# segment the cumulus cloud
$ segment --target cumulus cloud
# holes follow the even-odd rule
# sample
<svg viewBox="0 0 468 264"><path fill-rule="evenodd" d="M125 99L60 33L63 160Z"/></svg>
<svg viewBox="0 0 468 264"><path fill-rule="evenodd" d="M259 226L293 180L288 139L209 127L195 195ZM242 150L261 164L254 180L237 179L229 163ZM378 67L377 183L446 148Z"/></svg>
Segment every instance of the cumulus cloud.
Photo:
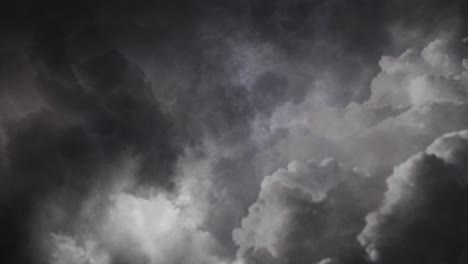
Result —
<svg viewBox="0 0 468 264"><path fill-rule="evenodd" d="M461 74L461 62L454 54L454 48L453 44L448 37L442 37L431 42L421 51L414 49L409 49L397 58L386 56L382 57L379 63L381 71L372 81L371 86L371 95L369 99L369 103L380 105L385 104L396 106L405 105L420 105L426 102L430 102L446 100L453 101L462 101L465 97L466 89L455 80L455 76Z"/></svg>
<svg viewBox="0 0 468 264"><path fill-rule="evenodd" d="M47 1L10 3L0 11L0 60L0 202L3 210L0 216L0 233L9 238L0 241L1 263L218 263L233 260L239 252L237 261L272 263L362 263L364 254L354 237L362 228L365 215L381 197L381 186L389 169L423 148L442 133L467 127L466 87L468 83L467 64L463 51L454 40L464 33L463 1L346 1L239 1L228 3L209 1L195 4L191 1L67 1ZM293 160L320 160L334 156L340 163L330 160L320 163L289 162ZM359 167L377 177L365 177L345 167Z"/></svg>
<svg viewBox="0 0 468 264"><path fill-rule="evenodd" d="M269 119L259 121L254 128L254 136L264 151L259 154L265 163L265 171L271 169L270 165L287 162L288 158L301 159L312 157L323 158L329 155L337 157L346 164L361 167L374 175L373 193L365 197L375 202L380 199L379 188L391 168L423 149L439 136L447 132L460 130L467 127L466 85L464 81L463 61L455 55L456 46L451 38L442 36L421 49L410 49L398 57L383 57L380 63L381 71L371 83L371 97L363 104L351 103L345 108L334 107L321 100L317 94L312 94L300 104L286 104L278 108ZM239 229L234 230L233 237L239 247L238 258L246 261L299 263L305 260L322 261L350 261L365 262L358 257L361 253L358 246L343 246L338 238L329 233L328 241L319 234L305 227L298 227L306 218L312 227L321 226L318 219L336 213L338 218L346 218L344 209L335 204L334 208L321 211L315 215L305 213L307 205L321 206L329 200L338 200L342 198L332 197L329 191L340 187L321 185L323 193L316 190L314 186L297 180L297 175L303 175L293 170L295 162L287 167L266 177L262 182L258 200L251 206ZM356 195L349 206L359 212L355 223L334 226L335 229L346 229L356 236L364 226L363 217L372 208L360 195ZM408 234L391 241L399 251L413 234ZM364 189L366 184L355 180L356 184L352 189ZM375 259L375 252L372 245L367 247L371 259ZM301 251L302 242L307 245L310 255ZM328 176L330 181L334 183L339 172ZM318 196L300 197L309 191ZM398 192L392 196L403 198L405 194ZM440 164L426 169L437 171ZM460 142L454 140L453 146L463 146ZM330 251L320 248L313 243L319 243ZM399 253L390 250L386 257ZM347 259L343 256L343 252L353 255ZM440 244L434 243L434 247L443 250ZM301 182L298 187L288 181ZM410 260L402 263L414 263L418 258ZM404 208L410 201L400 202ZM455 257L451 251L443 254ZM396 232L389 230L390 238ZM355 236L350 236L348 241L352 241ZM427 159L434 159L432 153ZM410 253L402 251L401 256ZM449 214L448 219L456 216ZM385 243L382 250L387 250ZM456 248L450 245L445 248ZM300 207L298 200L303 202Z"/></svg>
<svg viewBox="0 0 468 264"><path fill-rule="evenodd" d="M207 214L213 209L206 196L212 187L210 175L204 174L210 171L212 160L201 164L197 158L191 162L187 160L181 163L184 167L180 169L180 175L177 191L172 193L159 188L141 185L137 177L140 164L139 160L123 162L124 166L114 168L111 172L113 182L95 186L87 197L75 207L74 218L70 220L68 194L63 192L53 195L54 199L45 201L41 207L41 222L37 239L43 242L41 254L47 263L95 263L99 264L130 263L152 264L156 263L229 263L226 253L225 244L221 244L216 232L206 227L207 218L217 217ZM226 211L222 211L223 215L229 215ZM188 177L185 173L189 173L193 177ZM230 207L225 210L232 210L234 208Z"/></svg>
<svg viewBox="0 0 468 264"><path fill-rule="evenodd" d="M242 220L241 227L233 231L233 239L239 247L237 254L238 260L248 263L294 263L317 262L332 263L330 257L336 257L343 260L354 261L360 257L346 255L354 249L359 252L356 242L354 238L358 231L367 208L373 203L370 199L364 201L364 195L360 194L356 186L367 187L371 186L370 180L357 171L346 169L334 159L327 159L319 163L314 161L307 162L293 161L285 169L281 169L263 179L257 201L250 206L248 215ZM346 250L347 254L339 255Z"/></svg>
<svg viewBox="0 0 468 264"><path fill-rule="evenodd" d="M189 210L184 210L180 208L172 201L162 195L158 195L147 198L141 198L126 194L117 194L113 199L113 204L109 209L108 215L102 224L102 243L120 258L140 254L148 259L148 263L221 263L223 262L213 255L217 246L215 241L208 232L199 230L199 220L196 215L191 215Z"/></svg>
<svg viewBox="0 0 468 264"><path fill-rule="evenodd" d="M140 196L120 191L109 193L109 202L104 206L92 206L90 210L75 221L75 231L67 234L61 233L48 233L44 235L48 245L46 252L51 262L59 264L66 263L81 264L138 263L156 264L161 263L228 263L216 254L219 246L209 232L200 229L201 218L199 213L182 198L172 197L164 193L151 193ZM101 216L93 219L93 216L97 214Z"/></svg>
<svg viewBox="0 0 468 264"><path fill-rule="evenodd" d="M393 173L387 180L388 187L383 201L379 208L366 217L367 224L359 236L359 240L366 250L371 261L378 263L412 263L416 262L435 263L463 263L466 259L467 245L465 240L466 234L465 224L468 216L463 206L468 198L468 193L466 189L466 164L468 149L468 130L447 134L438 139L423 152L416 154L395 169Z"/></svg>
<svg viewBox="0 0 468 264"><path fill-rule="evenodd" d="M336 157L346 164L363 168L372 171L395 166L422 149L439 136L448 132L463 129L468 125L464 117L467 111L466 98L467 87L464 78L463 60L456 57L457 43L451 36L441 36L421 49L409 49L398 57L383 56L380 62L380 73L375 76L370 85L371 94L368 100L362 103L353 102L344 107L332 106L322 100L320 94L312 93L300 104L286 104L277 108L271 118L260 123L257 133L264 136L266 131L277 135L272 142L267 140L265 151L270 160L276 159L276 163L286 163L291 159L307 159L311 157L319 159L329 156Z"/></svg>

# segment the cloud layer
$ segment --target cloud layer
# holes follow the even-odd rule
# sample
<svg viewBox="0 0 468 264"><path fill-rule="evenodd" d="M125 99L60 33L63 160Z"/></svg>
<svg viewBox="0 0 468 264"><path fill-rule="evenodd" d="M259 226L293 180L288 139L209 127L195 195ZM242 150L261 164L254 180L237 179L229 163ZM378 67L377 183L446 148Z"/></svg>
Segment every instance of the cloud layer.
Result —
<svg viewBox="0 0 468 264"><path fill-rule="evenodd" d="M443 135L468 128L468 57L465 1L335 0L302 1L202 1L66 1L45 0L40 2L22 1L6 4L0 13L0 203L1 263L151 264L210 263L394 263L392 257L403 263L427 262L464 263L466 256L463 232L465 188L464 183L466 132ZM433 236L422 240L421 233Z"/></svg>

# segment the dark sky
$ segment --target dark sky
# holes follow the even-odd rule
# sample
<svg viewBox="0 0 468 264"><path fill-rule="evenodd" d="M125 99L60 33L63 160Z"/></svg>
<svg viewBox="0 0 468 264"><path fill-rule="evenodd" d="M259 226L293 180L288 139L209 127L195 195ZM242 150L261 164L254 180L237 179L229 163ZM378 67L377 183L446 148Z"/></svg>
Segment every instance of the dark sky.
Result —
<svg viewBox="0 0 468 264"><path fill-rule="evenodd" d="M468 52L467 47L468 3L456 0L336 0L148 1L8 1L0 5L0 246L0 263L113 264L309 263L380 264L394 263L461 264L468 260L468 213L463 205L468 201L466 181L468 148L466 132L448 133L468 128Z"/></svg>

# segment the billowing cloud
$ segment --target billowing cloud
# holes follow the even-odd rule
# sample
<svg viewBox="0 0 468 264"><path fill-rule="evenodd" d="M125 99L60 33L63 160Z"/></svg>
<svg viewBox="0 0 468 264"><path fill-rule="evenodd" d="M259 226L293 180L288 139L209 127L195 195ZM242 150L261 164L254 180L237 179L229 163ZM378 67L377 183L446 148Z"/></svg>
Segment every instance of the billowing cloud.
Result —
<svg viewBox="0 0 468 264"><path fill-rule="evenodd" d="M331 106L321 100L320 94L312 93L301 104L287 104L278 108L269 120L263 123L261 128L272 133L282 133L273 143L269 142L265 152L284 163L291 159L323 158L327 156L333 156L350 165L360 167L371 171L392 167L402 162L416 152L421 150L442 134L452 131L460 130L468 126L465 117L468 109L466 103L466 94L468 90L464 75L466 71L461 60L455 54L459 44L452 36L441 36L421 49L409 49L398 57L383 56L380 63L381 72L370 82L371 94L368 100L362 103L350 103L346 108Z"/></svg>
<svg viewBox="0 0 468 264"><path fill-rule="evenodd" d="M466 95L467 88L463 80L464 72L463 62L453 54L455 43L449 38L441 37L420 50L412 49L397 58L385 57L380 61L381 73L377 75L371 85L372 96L362 104L351 103L345 108L331 107L312 94L301 104L287 104L279 108L266 123L258 122L258 143L266 138L262 131L273 133L286 131L272 142L264 141L266 152L262 153L267 165L274 160L279 164L290 158L296 158L336 156L346 164L360 167L373 174L373 193L364 198L359 195L347 199L353 202L349 205L357 216L356 222L333 226L334 230L353 230L349 233L356 235L364 225L362 218L372 206L363 202L368 199L374 202L380 199L379 188L390 168L402 162L428 145L439 136L451 131L463 129L468 126L465 118L467 114ZM239 246L238 257L246 261L299 263L306 260L321 261L357 261L362 263L364 259L359 259L360 249L351 241L348 248L339 242L355 240L353 235L344 240L334 236L328 231L328 241L319 234L310 230L319 226L324 230L329 230L320 224L320 220L336 212L337 218L348 218L346 210L335 204L333 209L324 209L316 215L306 215L307 203L319 207L329 199L336 201L344 197L328 195L329 188L325 185L321 186L326 194L323 203L311 198L296 198L308 190L318 195L314 187L301 182L300 187L292 187L287 183L300 177L289 167L264 178L258 199L250 208L241 228L234 231L233 238ZM350 190L365 189L366 184L355 179L355 186ZM341 172L336 172L327 178L332 182ZM310 225L310 229L301 225L299 218ZM349 254L355 256L347 259L341 254ZM297 200L303 200L301 206L296 205ZM404 237L400 242L412 239ZM395 197L403 196L397 193Z"/></svg>
<svg viewBox="0 0 468 264"><path fill-rule="evenodd" d="M179 206L175 202L160 194L146 198L136 197L129 194L121 193L113 197L111 206L107 215L103 221L101 231L101 243L116 257L131 260L134 255L147 259L149 263L220 263L224 262L214 255L217 247L216 242L208 232L199 229L200 222L197 215Z"/></svg>
<svg viewBox="0 0 468 264"><path fill-rule="evenodd" d="M3 233L11 238L5 245L7 262L20 257L26 263L28 258L34 258L34 253L28 253L24 246L27 241L37 241L37 235L32 235L29 230L36 230L38 225L37 220L42 204L58 195L63 199L63 219L55 223L54 230L68 229L84 200L100 185L105 185L115 180L111 171L129 158L137 161L135 180L144 183L158 183L162 188L171 187L170 175L178 152L178 148L171 133L171 123L158 108L141 71L118 52L112 52L77 65L73 72L61 73L48 64L41 64L35 83L35 88L41 99L37 106L32 107L33 112L8 115L2 120L2 138L5 156L2 160L2 204L9 205L4 207L4 213L0 216Z"/></svg>
<svg viewBox="0 0 468 264"><path fill-rule="evenodd" d="M354 238L363 223L363 217L367 209L375 202L369 197L365 200L360 188L375 187L371 179L356 171L346 169L334 159L327 159L319 163L312 161L308 162L292 161L286 169L281 169L263 179L258 199L249 209L249 213L242 221L241 227L233 231L233 239L240 246L237 254L238 260L248 263L292 263L311 263L318 262L323 259L323 263L333 263L330 258L338 258L344 261L359 261L359 254L353 255L360 250ZM371 196L373 191L371 189L367 195Z"/></svg>
<svg viewBox="0 0 468 264"><path fill-rule="evenodd" d="M269 1L146 1L45 1L8 3L0 11L0 188L0 232L7 238L0 241L0 263L219 263L237 261L308 263L362 263L365 251L354 238L364 225L364 215L381 199L383 183L390 170L446 132L466 128L468 69L464 42L467 4L460 0L436 1L365 0ZM330 157L340 160L306 163L292 160L322 160ZM348 169L360 166L362 173Z"/></svg>
<svg viewBox="0 0 468 264"><path fill-rule="evenodd" d="M45 251L48 259L53 263L59 264L63 263L82 264L95 263L100 264L123 263L144 263L148 264L167 263L228 263L217 254L220 247L210 233L200 228L202 215L183 197L172 197L166 193L151 193L135 195L121 191L110 191L108 201L104 206L96 204L99 195L88 201L88 209L82 212L80 218L75 220L74 231L66 233L48 233L44 234L47 247Z"/></svg>
<svg viewBox="0 0 468 264"><path fill-rule="evenodd" d="M468 245L465 240L466 234L466 223L468 215L464 206L468 198L468 192L466 188L466 162L468 158L468 131L447 134L438 139L423 152L416 154L395 169L392 175L387 179L388 189L385 194L385 198L379 208L366 217L367 225L359 236L359 240L366 250L371 261L378 263L413 263L417 262L434 263L462 263L466 260Z"/></svg>
<svg viewBox="0 0 468 264"><path fill-rule="evenodd" d="M386 56L382 57L379 63L381 71L373 80L371 84L371 95L368 103L380 105L391 105L395 106L406 105L420 105L426 102L443 101L460 101L465 99L466 93L463 87L453 78L461 73L461 61L453 54L455 47L448 37L442 37L431 42L421 51L414 49L409 49L397 58Z"/></svg>

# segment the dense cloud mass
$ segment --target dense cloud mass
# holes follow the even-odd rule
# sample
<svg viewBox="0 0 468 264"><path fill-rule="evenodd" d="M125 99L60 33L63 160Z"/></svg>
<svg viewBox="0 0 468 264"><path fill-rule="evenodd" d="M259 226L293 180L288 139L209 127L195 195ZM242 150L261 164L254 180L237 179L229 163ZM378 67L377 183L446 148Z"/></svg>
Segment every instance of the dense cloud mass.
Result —
<svg viewBox="0 0 468 264"><path fill-rule="evenodd" d="M371 213L366 217L367 225L359 236L359 241L365 247L371 261L378 263L413 263L417 262L432 263L465 263L467 259L466 223L468 215L464 205L468 198L468 192L466 184L466 165L468 150L468 131L445 134L428 147L426 151L417 154L396 168L391 176L387 179L388 189L385 194L385 198L377 211Z"/></svg>
<svg viewBox="0 0 468 264"><path fill-rule="evenodd" d="M280 263L284 264L465 263L468 257L465 239L467 216L463 204L468 197L466 188L468 108L468 3L460 0L383 0L305 0L179 1L90 1L22 0L4 4L0 11L0 234L0 263L94 264L212 264Z"/></svg>
<svg viewBox="0 0 468 264"><path fill-rule="evenodd" d="M44 64L37 74L37 88L46 103L37 110L20 117L5 118L5 151L8 159L5 181L2 185L5 206L2 220L4 231L12 240L5 241L5 247L25 258L29 257L27 252L17 252L16 247L23 247L28 240L29 234L24 234L33 220L35 208L42 199L51 199L55 192L64 193L64 199L70 203L64 210L68 211L56 225L66 227L73 218L81 199L85 198L92 187L107 182L107 171L126 156L132 156L137 159L141 159L138 181L145 182L156 182L164 186L168 184L167 178L170 173L172 164L176 158L177 148L171 138L171 122L165 118L149 95L150 91L141 74L130 65L122 55L116 52L112 52L80 65L76 70L76 75L60 74ZM96 72L95 67L106 69ZM154 160L161 161L154 164Z"/></svg>
<svg viewBox="0 0 468 264"><path fill-rule="evenodd" d="M103 218L92 227L84 229L85 233L71 237L61 233L52 233L48 241L51 253L51 263L96 263L100 264L109 263L223 263L228 263L218 258L213 254L217 247L216 242L208 232L197 229L198 221L197 215L180 209L176 201L172 201L163 194L151 195L147 198L137 197L124 192L119 192L112 195L110 205L104 214Z"/></svg>
<svg viewBox="0 0 468 264"><path fill-rule="evenodd" d="M376 201L367 200L357 187L366 188L373 188L373 181L356 171L347 170L334 160L328 158L320 163L310 161L306 163L295 161L291 162L286 169L281 169L263 179L258 199L249 209L249 215L242 220L241 228L233 230L233 238L239 246L238 256L240 263L268 263L272 261L291 263L314 263L330 257L338 258L343 261L358 261L346 253L358 248L355 238L362 223L363 215ZM258 254L268 255L273 260L265 260L263 256Z"/></svg>

